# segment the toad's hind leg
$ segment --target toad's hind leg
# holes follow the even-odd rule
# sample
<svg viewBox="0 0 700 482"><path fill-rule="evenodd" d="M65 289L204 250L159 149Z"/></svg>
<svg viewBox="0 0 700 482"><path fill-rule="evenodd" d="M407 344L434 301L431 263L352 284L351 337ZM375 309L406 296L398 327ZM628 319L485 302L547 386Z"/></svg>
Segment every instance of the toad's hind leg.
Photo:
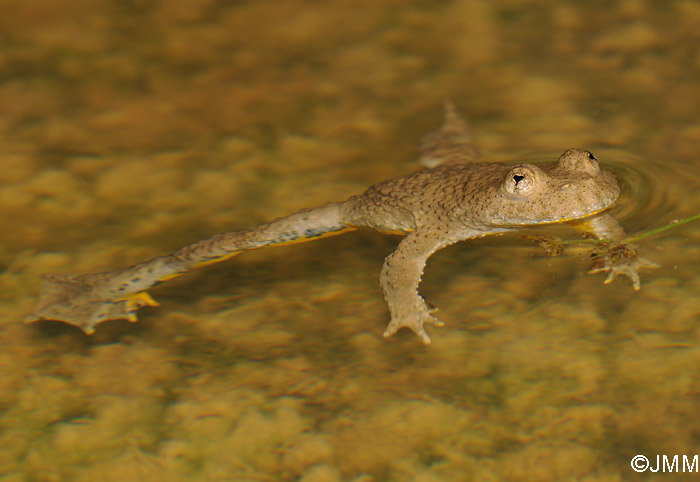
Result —
<svg viewBox="0 0 700 482"><path fill-rule="evenodd" d="M473 132L467 121L461 116L453 102L447 101L445 105L444 121L439 129L426 135L422 140L420 151L420 162L425 167L432 168L445 163L466 163L478 161L480 155L479 151L473 141Z"/></svg>
<svg viewBox="0 0 700 482"><path fill-rule="evenodd" d="M408 235L400 243L395 251L386 258L381 270L380 279L380 284L391 314L391 320L384 333L384 337L389 337L403 327L408 327L418 335L425 344L430 344L430 339L423 325L429 323L441 327L443 323L430 314L430 309L418 292L418 288L427 260L434 252L448 244L438 236L416 230Z"/></svg>
<svg viewBox="0 0 700 482"><path fill-rule="evenodd" d="M135 311L144 306L157 306L156 302L144 291L149 288L199 267L225 260L243 251L269 246L303 242L341 233L355 228L343 222L340 210L342 203L333 203L319 208L303 211L248 230L220 234L184 247L169 255L163 256L119 270L79 275L53 274L45 275L39 298L33 312L25 321L30 322L44 319L63 321L77 326L89 334L93 333L96 325L109 319L124 319L136 322Z"/></svg>

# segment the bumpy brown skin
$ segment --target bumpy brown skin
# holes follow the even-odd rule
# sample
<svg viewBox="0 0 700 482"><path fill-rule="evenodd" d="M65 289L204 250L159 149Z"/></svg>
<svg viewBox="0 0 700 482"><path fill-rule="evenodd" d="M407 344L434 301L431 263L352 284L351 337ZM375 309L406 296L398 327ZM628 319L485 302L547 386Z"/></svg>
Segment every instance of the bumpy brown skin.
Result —
<svg viewBox="0 0 700 482"><path fill-rule="evenodd" d="M545 165L484 163L477 162L480 153L472 143L471 130L452 105L447 103L445 120L441 128L424 139L421 161L429 169L381 182L343 202L303 211L248 230L221 234L182 248L174 253L116 271L79 275L47 275L35 309L27 321L46 319L60 320L80 327L89 335L101 321L121 318L136 322L135 312L142 306L157 304L144 290L198 267L229 258L243 251L268 246L308 241L363 227L407 235L386 259L380 273L380 284L391 314L391 320L384 334L387 338L403 326L412 329L426 344L431 343L423 323L441 325L417 291L427 259L437 250L459 241L534 225L568 222L589 235L601 239L622 240L624 232L615 218L606 213L597 214L609 207L619 196L619 186L614 176L599 166L595 157L588 151L573 149L565 151L557 162ZM652 264L634 255L602 259L594 271L609 271L608 282L620 273L629 276L638 290L639 284L638 269Z"/></svg>

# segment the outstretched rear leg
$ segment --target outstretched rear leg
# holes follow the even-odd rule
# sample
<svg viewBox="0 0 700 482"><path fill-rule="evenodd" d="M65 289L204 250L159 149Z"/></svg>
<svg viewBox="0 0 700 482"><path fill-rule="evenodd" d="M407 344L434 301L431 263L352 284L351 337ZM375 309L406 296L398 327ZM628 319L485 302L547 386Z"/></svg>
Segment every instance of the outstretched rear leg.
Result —
<svg viewBox="0 0 700 482"><path fill-rule="evenodd" d="M144 306L159 306L145 290L196 268L225 260L241 252L263 247L304 242L339 234L356 228L341 221L340 207L343 203L333 203L319 208L303 211L248 230L219 234L184 247L169 255L163 256L122 269L106 272L77 275L63 274L46 274L33 314L25 318L27 322L42 320L58 320L80 327L86 334L93 334L96 325L106 320L123 319L133 322L137 321L135 311Z"/></svg>

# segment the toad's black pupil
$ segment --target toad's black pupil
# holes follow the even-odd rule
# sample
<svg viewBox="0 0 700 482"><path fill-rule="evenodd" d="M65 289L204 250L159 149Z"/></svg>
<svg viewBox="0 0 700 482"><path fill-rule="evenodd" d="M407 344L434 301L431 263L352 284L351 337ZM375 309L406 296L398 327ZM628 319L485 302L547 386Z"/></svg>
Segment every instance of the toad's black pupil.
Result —
<svg viewBox="0 0 700 482"><path fill-rule="evenodd" d="M595 156L592 153L588 152L588 158L591 160L597 160Z"/></svg>
<svg viewBox="0 0 700 482"><path fill-rule="evenodd" d="M514 175L513 178L516 184L523 180L526 177L524 176L518 175Z"/></svg>

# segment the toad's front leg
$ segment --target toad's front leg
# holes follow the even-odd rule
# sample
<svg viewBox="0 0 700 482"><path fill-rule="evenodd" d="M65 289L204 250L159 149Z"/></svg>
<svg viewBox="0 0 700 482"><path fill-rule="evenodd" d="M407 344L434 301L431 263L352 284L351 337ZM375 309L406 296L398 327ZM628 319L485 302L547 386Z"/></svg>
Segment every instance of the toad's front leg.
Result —
<svg viewBox="0 0 700 482"><path fill-rule="evenodd" d="M430 339L423 325L427 323L442 327L442 322L430 314L431 310L422 297L418 293L418 288L427 260L435 251L451 243L439 238L436 234L420 232L420 229L411 233L402 240L395 251L385 259L380 275L380 284L391 315L391 320L384 333L384 337L389 337L403 327L407 327L414 331L426 345L430 343Z"/></svg>
<svg viewBox="0 0 700 482"><path fill-rule="evenodd" d="M593 254L595 262L589 273L607 272L606 284L612 282L618 275L626 275L631 281L635 290L640 290L639 270L658 268L658 265L638 255L638 247L635 243L624 242L625 234L623 229L615 217L608 213L603 213L573 224L577 229L594 238L605 241L609 241L597 247Z"/></svg>

